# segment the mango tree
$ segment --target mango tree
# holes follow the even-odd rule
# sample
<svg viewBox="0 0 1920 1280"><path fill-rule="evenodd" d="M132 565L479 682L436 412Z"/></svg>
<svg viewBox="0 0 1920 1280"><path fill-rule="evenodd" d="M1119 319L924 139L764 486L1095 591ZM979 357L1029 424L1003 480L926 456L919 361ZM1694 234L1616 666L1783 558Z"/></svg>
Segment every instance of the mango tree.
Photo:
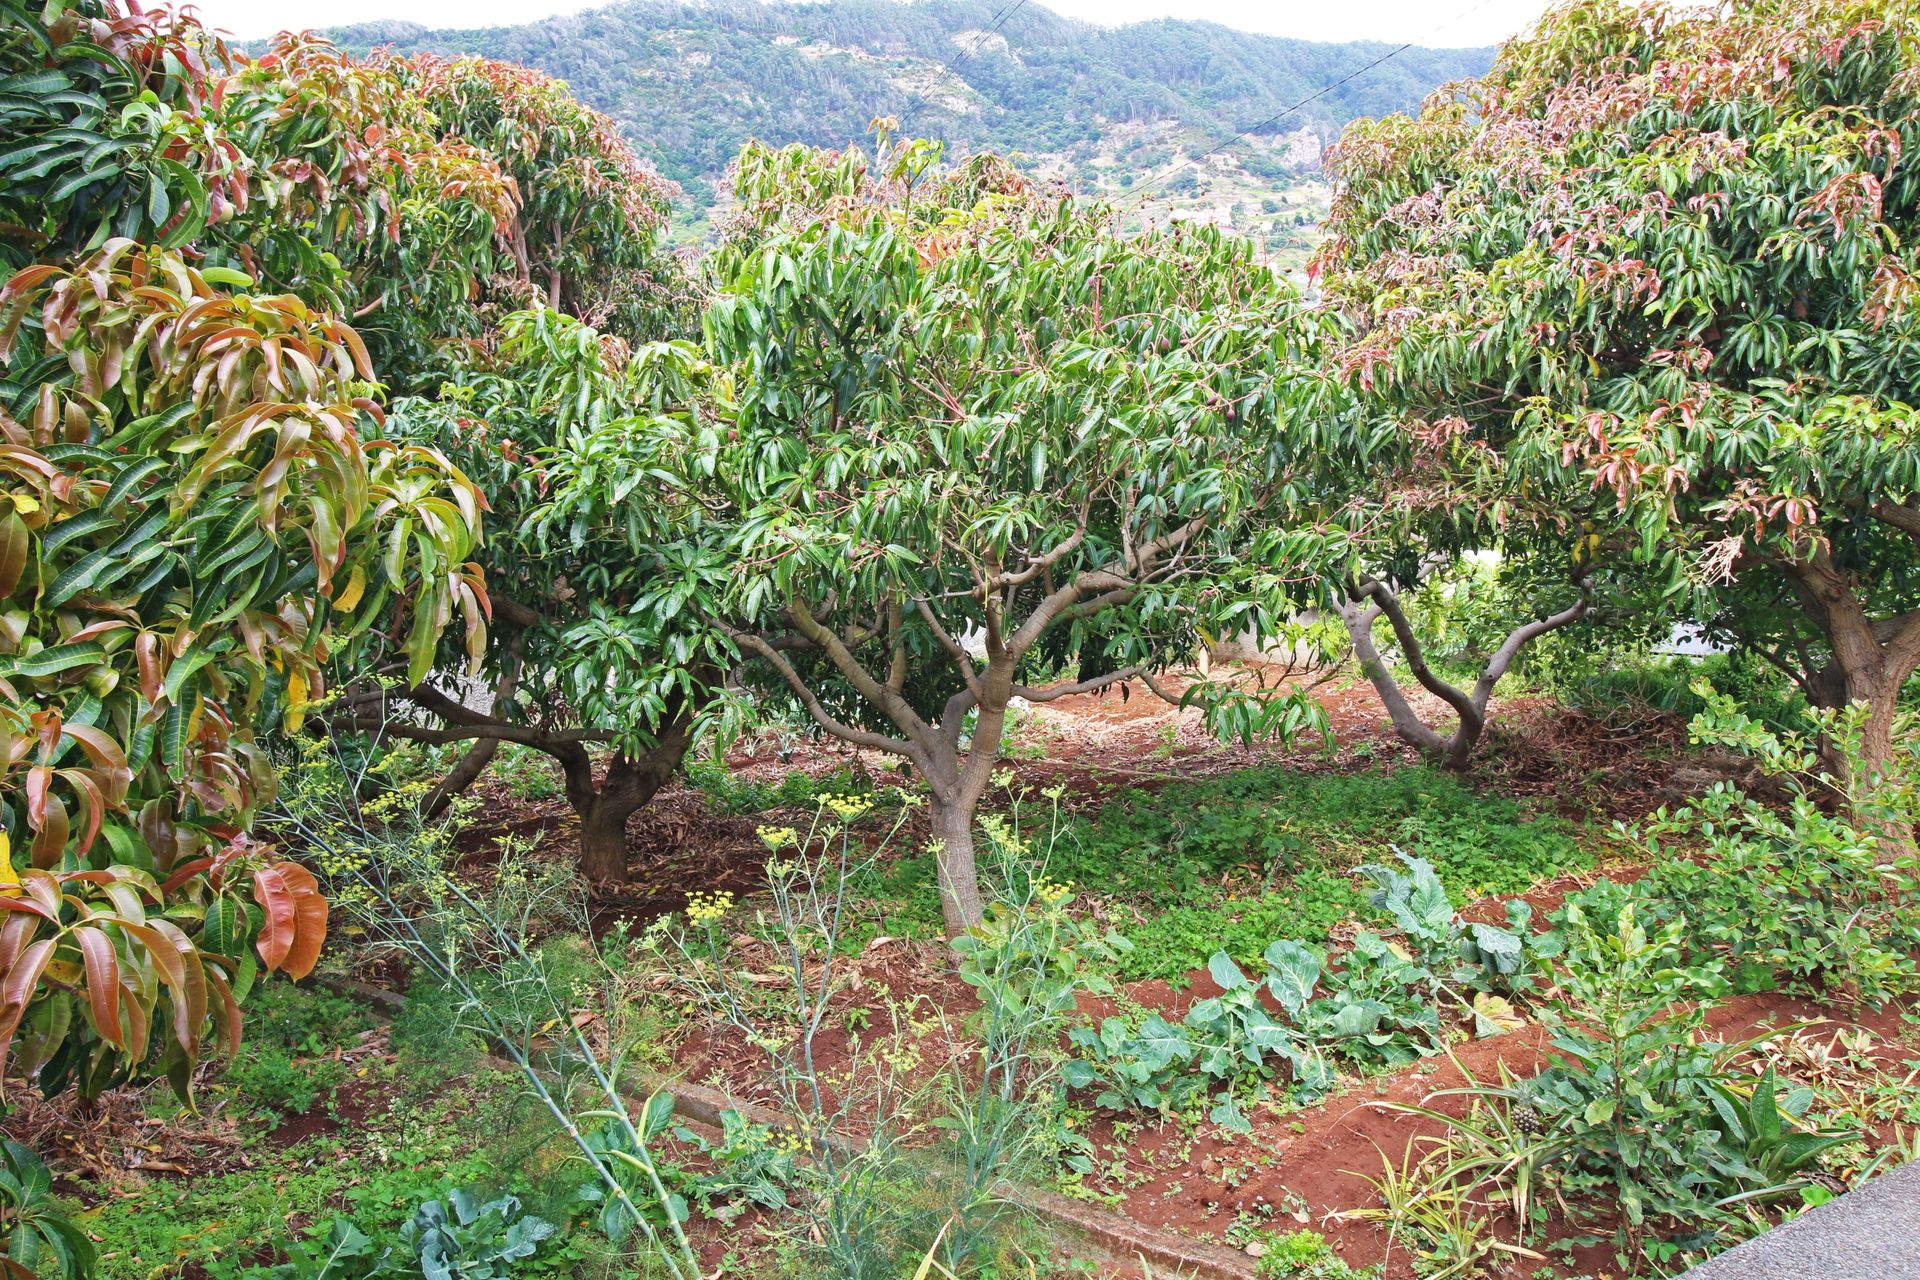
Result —
<svg viewBox="0 0 1920 1280"><path fill-rule="evenodd" d="M367 351L350 326L298 295L262 289L233 265L209 194L221 180L267 181L254 164L239 164L218 125L224 53L185 16L83 2L10 17L0 41L0 109L10 129L0 200L10 270L0 300L0 832L0 1054L49 1092L71 1086L90 1094L159 1067L185 1095L209 1028L237 1038L239 1003L260 971L308 972L324 938L328 907L311 872L249 839L245 828L274 785L257 727L298 717L322 689L327 656L352 635L385 633L425 671L442 626L464 611L476 643L484 639L482 582L467 560L478 532L478 496L432 450L381 443Z"/></svg>
<svg viewBox="0 0 1920 1280"><path fill-rule="evenodd" d="M625 880L627 820L674 776L699 724L722 706L714 690L732 660L726 642L693 612L659 600L660 589L684 590L687 578L679 568L662 578L662 550L682 538L687 509L659 480L679 440L726 409L726 380L690 344L661 342L632 349L570 317L542 309L507 316L493 357L467 365L432 399L397 402L390 426L393 436L442 448L477 483L490 502L486 564L494 621L489 659L490 698L456 679L461 656L450 642L440 677L412 685L404 695L429 718L392 717L363 706L361 724L396 736L428 742L474 744L427 801L435 809L477 777L501 742L519 743L554 758L580 823L580 868L591 881Z"/></svg>
<svg viewBox="0 0 1920 1280"><path fill-rule="evenodd" d="M626 821L675 774L719 669L660 635L628 633L615 624L647 582L652 546L630 547L629 533L551 527L536 519L555 478L597 432L647 432L654 417L686 406L702 376L685 347L654 346L684 326L688 286L662 235L671 186L639 162L608 118L579 104L559 80L484 59L421 56L388 67L432 113L433 128L449 151L482 155L505 175L515 194L473 284L475 329L443 347L431 393L396 402L392 433L442 450L477 482L488 502L487 564L495 629L484 659L488 691L456 678L467 657L450 641L436 680L408 680L404 697L427 716L394 718L362 702L358 720L396 736L471 745L427 799L434 812L481 775L504 740L532 747L556 759L581 825L581 867L590 880L624 880ZM640 479L598 474L624 491Z"/></svg>
<svg viewBox="0 0 1920 1280"><path fill-rule="evenodd" d="M958 934L980 920L973 817L994 772L1010 707L1143 681L1226 628L1272 629L1296 583L1293 570L1326 551L1319 533L1289 531L1337 464L1356 465L1365 448L1327 383L1314 373L1318 339L1310 318L1245 243L1206 227L1182 226L1123 237L1110 212L1049 194L991 156L945 171L928 143L903 143L886 151L877 175L858 156L750 149L739 165L744 224L720 259L720 293L705 322L714 356L738 370L738 412L683 453L682 482L696 508L713 515L704 569L722 565L725 589L714 617L748 661L776 674L819 726L846 742L904 759L928 786L941 897L948 930ZM1300 727L1311 715L1301 703L1221 699L1213 709L1243 726Z"/></svg>
<svg viewBox="0 0 1920 1280"><path fill-rule="evenodd" d="M1842 0L1750 0L1703 10L1579 0L1505 47L1488 77L1433 98L1419 114L1353 126L1331 161L1340 189L1316 274L1351 328L1336 358L1352 383L1401 417L1404 431L1444 433L1459 480L1450 492L1497 520L1501 501L1554 502L1630 534L1630 553L1704 620L1789 669L1819 704L1866 703L1868 767L1887 758L1897 696L1920 662L1920 450L1914 412L1920 306L1920 32L1913 6Z"/></svg>

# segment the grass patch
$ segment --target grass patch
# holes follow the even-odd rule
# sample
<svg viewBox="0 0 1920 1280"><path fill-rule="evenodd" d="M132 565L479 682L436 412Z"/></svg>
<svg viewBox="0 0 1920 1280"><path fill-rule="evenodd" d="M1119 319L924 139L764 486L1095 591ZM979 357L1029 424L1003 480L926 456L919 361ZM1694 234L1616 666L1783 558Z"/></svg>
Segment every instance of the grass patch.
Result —
<svg viewBox="0 0 1920 1280"><path fill-rule="evenodd" d="M1595 856L1570 825L1555 816L1538 816L1510 798L1477 792L1453 775L1424 765L1346 774L1310 774L1286 767L1260 767L1205 781L1170 785L1156 793L1129 791L1089 822L1076 823L1056 852L1050 872L1111 899L1120 931L1136 948L1123 964L1122 977L1173 977L1201 965L1218 948L1250 963L1277 937L1323 943L1334 926L1366 909L1365 894L1350 877L1360 863L1390 860L1396 849L1431 861L1457 903L1490 894L1515 895L1544 877L1594 865Z"/></svg>
<svg viewBox="0 0 1920 1280"><path fill-rule="evenodd" d="M329 993L269 982L246 1009L251 1050L211 1087L228 1095L224 1104L243 1117L243 1148L215 1168L181 1181L159 1178L120 1188L91 1208L75 1210L74 1219L98 1241L100 1280L148 1280L152 1277L202 1273L211 1280L257 1280L266 1276L285 1244L343 1214L378 1238L388 1238L424 1199L444 1197L454 1187L519 1194L533 1211L567 1224L571 1194L583 1175L545 1113L508 1073L482 1068L456 1076L397 1043L395 1057L364 1064L352 1081L327 1077L325 1090L355 1086L379 1101L361 1122L290 1144L274 1141L269 1113L294 1114L321 1098L299 1056L318 1034L343 1042L374 1021L357 1003ZM589 1232L572 1232L519 1273L530 1277L618 1274L600 1258L608 1249Z"/></svg>
<svg viewBox="0 0 1920 1280"><path fill-rule="evenodd" d="M1120 978L1176 977L1202 965L1218 949L1250 964L1278 937L1322 943L1336 926L1367 911L1366 895L1350 874L1361 863L1392 860L1395 848L1431 861L1456 902L1521 892L1545 877L1595 865L1594 840L1555 815L1540 816L1509 797L1476 791L1452 774L1423 765L1340 774L1308 774L1288 766L1263 766L1210 779L1122 793L1093 817L1069 819L1055 843L1047 872L1076 885L1084 901L1097 898L1135 950L1121 963ZM919 854L887 860L862 877L845 943L856 950L876 935L936 938L942 927L931 857Z"/></svg>

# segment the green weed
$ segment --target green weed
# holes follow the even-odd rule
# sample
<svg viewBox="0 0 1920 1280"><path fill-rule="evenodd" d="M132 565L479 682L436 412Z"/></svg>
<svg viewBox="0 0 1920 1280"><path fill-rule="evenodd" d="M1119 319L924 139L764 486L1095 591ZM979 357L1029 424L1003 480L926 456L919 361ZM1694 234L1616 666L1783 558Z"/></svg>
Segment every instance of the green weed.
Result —
<svg viewBox="0 0 1920 1280"><path fill-rule="evenodd" d="M1535 816L1508 797L1478 793L1452 775L1423 765L1336 775L1273 765L1149 792L1130 791L1091 820L1075 823L1056 851L1049 873L1105 893L1121 906L1119 931L1135 947L1119 966L1122 978L1177 978L1200 966L1217 949L1250 964L1275 936L1322 944L1332 929L1358 912L1366 900L1350 873L1362 863L1390 860L1397 849L1430 862L1454 901L1518 893L1544 877L1593 865L1595 857L1558 818Z"/></svg>

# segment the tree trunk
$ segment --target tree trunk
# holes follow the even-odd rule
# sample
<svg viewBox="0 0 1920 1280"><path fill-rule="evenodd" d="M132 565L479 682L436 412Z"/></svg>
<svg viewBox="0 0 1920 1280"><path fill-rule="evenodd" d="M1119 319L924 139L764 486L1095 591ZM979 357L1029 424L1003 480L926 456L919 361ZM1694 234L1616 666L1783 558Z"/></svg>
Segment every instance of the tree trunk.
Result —
<svg viewBox="0 0 1920 1280"><path fill-rule="evenodd" d="M1898 700L1905 683L1912 674L1878 654L1855 654L1855 662L1835 657L1817 672L1810 673L1803 685L1813 706L1836 711L1858 701L1868 707L1868 719L1863 727L1860 762L1870 775L1884 769L1891 760L1893 727ZM1848 761L1828 742L1823 742L1821 751L1826 772L1850 785Z"/></svg>
<svg viewBox="0 0 1920 1280"><path fill-rule="evenodd" d="M578 868L588 881L625 883L628 877L626 828L629 817L644 806L675 776L691 740L691 718L680 718L665 724L652 750L635 759L617 751L609 757L604 777L596 786L591 758L583 746L552 752L562 765L568 798L581 823Z"/></svg>
<svg viewBox="0 0 1920 1280"><path fill-rule="evenodd" d="M1466 773L1473 752L1484 730L1485 720L1463 720L1450 740L1444 753L1439 760L1441 767L1451 772Z"/></svg>
<svg viewBox="0 0 1920 1280"><path fill-rule="evenodd" d="M1869 778L1884 771L1891 762L1893 751L1892 734L1898 699L1908 673L1896 671L1875 670L1866 672L1848 671L1846 678L1847 702L1865 704L1868 714L1862 730L1858 763ZM1833 753L1828 750L1828 769L1851 786L1866 780L1848 777L1848 762L1832 758Z"/></svg>
<svg viewBox="0 0 1920 1280"><path fill-rule="evenodd" d="M1448 770L1463 772L1486 728L1492 693L1521 651L1540 636L1584 618L1591 605L1590 578L1578 579L1580 598L1574 605L1555 614L1517 626L1490 658L1470 692L1440 679L1431 669L1396 595L1387 584L1370 579L1337 595L1334 602L1347 628L1358 663L1379 694L1396 734ZM1387 617L1404 658L1419 684L1452 708L1458 722L1453 734L1444 736L1421 720L1379 653L1372 634L1376 618Z"/></svg>
<svg viewBox="0 0 1920 1280"><path fill-rule="evenodd" d="M978 925L983 920L983 904L979 884L973 830L975 803L959 796L944 801L936 791L930 806L933 836L941 846L936 856L938 885L947 935L956 938Z"/></svg>
<svg viewBox="0 0 1920 1280"><path fill-rule="evenodd" d="M627 820L645 801L628 802L618 791L603 791L581 814L581 829L578 865L583 877L594 883L624 883L628 878L626 831Z"/></svg>
<svg viewBox="0 0 1920 1280"><path fill-rule="evenodd" d="M1868 707L1858 762L1870 778L1892 761L1892 732L1898 697L1920 662L1920 613L1870 620L1850 578L1819 556L1789 569L1787 576L1810 619L1826 638L1832 657L1819 671L1809 672L1803 685L1814 705L1832 710L1857 702ZM1821 744L1825 770L1850 788L1856 784L1848 761L1828 743Z"/></svg>
<svg viewBox="0 0 1920 1280"><path fill-rule="evenodd" d="M455 796L462 794L482 775L498 751L500 738L479 738L472 743L457 764L439 781L421 804L421 812L424 817L433 818L443 813Z"/></svg>

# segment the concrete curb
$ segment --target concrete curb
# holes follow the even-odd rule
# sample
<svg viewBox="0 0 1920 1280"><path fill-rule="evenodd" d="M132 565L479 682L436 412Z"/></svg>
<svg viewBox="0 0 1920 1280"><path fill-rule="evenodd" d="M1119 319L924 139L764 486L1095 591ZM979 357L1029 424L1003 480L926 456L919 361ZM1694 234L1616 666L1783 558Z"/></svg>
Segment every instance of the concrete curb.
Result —
<svg viewBox="0 0 1920 1280"><path fill-rule="evenodd" d="M1882 1175L1751 1240L1742 1243L1685 1273L1679 1280L1920 1280L1920 1163L1910 1163Z"/></svg>
<svg viewBox="0 0 1920 1280"><path fill-rule="evenodd" d="M1205 1280L1255 1280L1254 1262L1247 1254L1223 1245L1200 1241L1135 1222L1119 1213L1042 1188L1008 1184L1000 1189L1006 1199L1029 1210L1056 1234L1069 1237L1091 1249L1104 1262L1128 1267L1143 1261L1155 1269L1156 1280L1182 1276ZM723 1127L722 1113L731 1110L752 1122L779 1129L788 1127L785 1116L761 1105L737 1099L709 1086L673 1079L649 1070L629 1068L628 1075L647 1096L665 1090L674 1098L674 1113L685 1121L717 1131ZM389 1018L404 1008L406 998L394 992L362 983L319 977L315 982L341 994L365 1001ZM857 1151L862 1144L857 1139L839 1138L843 1150ZM628 1094L628 1104L637 1106L641 1099ZM503 1058L498 1064L517 1069Z"/></svg>

